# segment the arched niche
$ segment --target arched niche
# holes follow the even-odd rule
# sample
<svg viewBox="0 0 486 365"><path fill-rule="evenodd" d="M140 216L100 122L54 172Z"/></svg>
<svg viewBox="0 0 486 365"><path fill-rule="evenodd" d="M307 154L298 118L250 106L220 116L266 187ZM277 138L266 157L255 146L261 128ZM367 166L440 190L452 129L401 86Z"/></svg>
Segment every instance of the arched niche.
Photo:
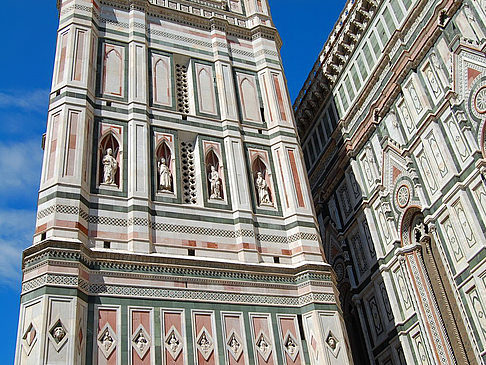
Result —
<svg viewBox="0 0 486 365"><path fill-rule="evenodd" d="M122 96L122 77L123 73L122 60L122 55L116 49L112 49L107 51L105 58L104 70L105 74L104 81L104 93Z"/></svg>
<svg viewBox="0 0 486 365"><path fill-rule="evenodd" d="M170 79L171 75L170 70L170 66L168 60L161 58L156 61L154 68L154 96L155 102L161 104L170 106L172 104L171 97L171 83Z"/></svg>
<svg viewBox="0 0 486 365"><path fill-rule="evenodd" d="M265 162L260 158L262 157L258 156L252 161L252 172L253 180L255 187L256 195L258 206L273 206L273 194L271 181L270 176L270 172Z"/></svg>
<svg viewBox="0 0 486 365"><path fill-rule="evenodd" d="M213 148L211 148L206 152L205 159L206 174L208 183L208 195L209 199L214 200L224 200L224 188L223 179L224 173L223 168L220 162L220 158Z"/></svg>
<svg viewBox="0 0 486 365"><path fill-rule="evenodd" d="M158 145L156 149L156 155L157 177L157 190L161 192L170 193L174 193L174 171L173 154L171 149L167 143L163 139Z"/></svg>
<svg viewBox="0 0 486 365"><path fill-rule="evenodd" d="M99 146L99 164L98 183L101 185L109 185L113 186L120 187L120 172L121 168L120 151L120 144L118 140L112 132L107 132L101 139ZM108 169L107 164L112 171L110 180L108 177ZM110 164L111 159L107 156L112 156L113 160Z"/></svg>
<svg viewBox="0 0 486 365"><path fill-rule="evenodd" d="M245 77L241 80L240 85L241 99L242 103L244 118L249 121L260 122L260 108L258 95L254 79L251 81L249 77Z"/></svg>

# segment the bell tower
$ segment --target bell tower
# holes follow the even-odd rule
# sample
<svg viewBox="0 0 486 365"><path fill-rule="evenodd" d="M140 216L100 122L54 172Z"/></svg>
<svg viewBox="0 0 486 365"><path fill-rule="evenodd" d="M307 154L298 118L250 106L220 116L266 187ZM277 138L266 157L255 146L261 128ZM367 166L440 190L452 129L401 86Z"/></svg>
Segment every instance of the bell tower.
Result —
<svg viewBox="0 0 486 365"><path fill-rule="evenodd" d="M56 58L50 101L34 244L24 252L22 297L15 364L352 364L332 270L324 260L279 52L281 41L271 19L267 0L58 0L59 22Z"/></svg>

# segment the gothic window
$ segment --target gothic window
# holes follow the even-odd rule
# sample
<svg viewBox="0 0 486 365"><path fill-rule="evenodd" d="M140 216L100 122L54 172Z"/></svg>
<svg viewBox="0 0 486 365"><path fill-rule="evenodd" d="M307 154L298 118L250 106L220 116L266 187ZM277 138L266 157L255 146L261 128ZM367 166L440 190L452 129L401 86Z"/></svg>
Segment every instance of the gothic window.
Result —
<svg viewBox="0 0 486 365"><path fill-rule="evenodd" d="M111 133L107 133L101 140L99 147L99 184L102 185L120 187L120 145L116 137Z"/></svg>
<svg viewBox="0 0 486 365"><path fill-rule="evenodd" d="M254 181L257 199L258 206L273 206L273 195L270 189L270 179L269 172L267 166L259 156L253 161L252 168L252 174Z"/></svg>
<svg viewBox="0 0 486 365"><path fill-rule="evenodd" d="M157 190L161 192L168 192L170 193L174 191L173 172L173 168L172 153L168 145L164 142L165 141L161 142L156 151L157 171Z"/></svg>
<svg viewBox="0 0 486 365"><path fill-rule="evenodd" d="M160 58L156 61L153 72L154 74L154 84L153 88L154 96L154 102L159 103L166 106L172 106L171 83L170 58L168 57L156 56Z"/></svg>
<svg viewBox="0 0 486 365"><path fill-rule="evenodd" d="M223 182L222 178L223 174L222 167L220 163L220 160L214 150L210 149L206 154L205 161L206 173L208 185L208 195L209 199L214 200L224 200L224 193Z"/></svg>
<svg viewBox="0 0 486 365"><path fill-rule="evenodd" d="M104 64L104 76L103 78L104 82L103 93L112 95L122 96L123 82L123 69L122 55L119 50L112 47L107 46L105 55Z"/></svg>

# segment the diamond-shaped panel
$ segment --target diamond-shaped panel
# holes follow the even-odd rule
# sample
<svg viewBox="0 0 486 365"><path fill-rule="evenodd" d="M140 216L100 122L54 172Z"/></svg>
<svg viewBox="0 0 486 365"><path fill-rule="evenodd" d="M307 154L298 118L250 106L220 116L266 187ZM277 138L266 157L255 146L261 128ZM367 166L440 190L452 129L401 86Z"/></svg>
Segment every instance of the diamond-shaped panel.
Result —
<svg viewBox="0 0 486 365"><path fill-rule="evenodd" d="M269 358L272 351L272 347L268 338L263 332L264 331L260 331L260 332L256 339L255 345L258 352L266 362L267 362Z"/></svg>
<svg viewBox="0 0 486 365"><path fill-rule="evenodd" d="M63 345L67 342L68 338L67 330L66 329L60 318L58 318L51 326L48 332L48 336L57 352L59 352Z"/></svg>
<svg viewBox="0 0 486 365"><path fill-rule="evenodd" d="M197 337L197 340L196 345L197 349L202 355L205 360L208 361L214 349L214 344L213 340L211 336L205 327L203 327L203 328L199 333Z"/></svg>
<svg viewBox="0 0 486 365"><path fill-rule="evenodd" d="M25 331L22 337L22 346L24 350L27 355L28 356L34 347L37 341L37 331L35 325L31 322Z"/></svg>
<svg viewBox="0 0 486 365"><path fill-rule="evenodd" d="M106 323L105 325L99 333L97 339L98 346L101 351L107 360L115 349L117 345L117 340L116 335L109 323Z"/></svg>
<svg viewBox="0 0 486 365"><path fill-rule="evenodd" d="M241 356L243 352L243 342L234 329L230 332L230 334L226 342L226 345L229 352L233 357L237 362Z"/></svg>
<svg viewBox="0 0 486 365"><path fill-rule="evenodd" d="M151 340L150 336L142 325L140 324L139 326L132 336L132 345L135 350L140 358L141 360L145 357L151 346Z"/></svg>
<svg viewBox="0 0 486 365"><path fill-rule="evenodd" d="M182 337L175 327L176 326L172 326L169 330L165 338L165 347L174 360L176 360L182 351L183 349L183 342Z"/></svg>
<svg viewBox="0 0 486 365"><path fill-rule="evenodd" d="M298 342L289 330L288 330L284 339L284 350L294 363L299 353L300 348L299 347Z"/></svg>

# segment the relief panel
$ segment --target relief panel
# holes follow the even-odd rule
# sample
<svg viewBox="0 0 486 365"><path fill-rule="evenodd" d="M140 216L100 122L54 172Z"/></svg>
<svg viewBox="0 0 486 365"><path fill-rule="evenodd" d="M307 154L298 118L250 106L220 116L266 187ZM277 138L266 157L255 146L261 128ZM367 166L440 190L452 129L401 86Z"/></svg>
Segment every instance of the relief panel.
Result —
<svg viewBox="0 0 486 365"><path fill-rule="evenodd" d="M250 314L251 334L251 342L253 343L254 351L254 361L255 365L277 365L275 350L275 346L271 320L269 315L265 314Z"/></svg>
<svg viewBox="0 0 486 365"><path fill-rule="evenodd" d="M247 341L246 338L246 331L244 325L242 313L236 313L224 312L222 315L224 339L225 354L226 364L231 365L249 365L248 352L246 346Z"/></svg>
<svg viewBox="0 0 486 365"><path fill-rule="evenodd" d="M183 365L187 363L187 345L185 341L186 340L184 314L184 310L161 309L162 341L163 341L162 348L163 365Z"/></svg>

